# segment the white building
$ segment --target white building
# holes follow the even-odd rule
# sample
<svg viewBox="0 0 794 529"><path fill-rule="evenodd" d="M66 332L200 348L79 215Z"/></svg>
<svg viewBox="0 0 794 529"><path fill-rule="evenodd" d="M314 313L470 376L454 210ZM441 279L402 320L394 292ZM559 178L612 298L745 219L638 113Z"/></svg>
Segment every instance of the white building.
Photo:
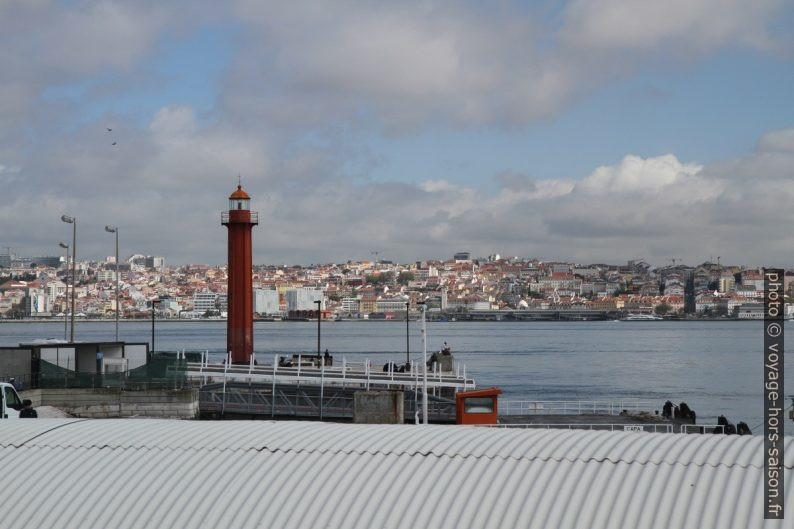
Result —
<svg viewBox="0 0 794 529"><path fill-rule="evenodd" d="M161 256L147 256L145 260L145 264L146 268L158 270L162 270L165 265L165 258Z"/></svg>
<svg viewBox="0 0 794 529"><path fill-rule="evenodd" d="M736 286L735 289L735 295L743 298L750 299L763 299L763 289L758 290L753 286L748 287L740 286Z"/></svg>
<svg viewBox="0 0 794 529"><path fill-rule="evenodd" d="M703 313L707 311L716 311L718 306L718 299L710 296L699 296L695 304L696 309L696 313Z"/></svg>
<svg viewBox="0 0 794 529"><path fill-rule="evenodd" d="M145 268L146 264L146 256L141 254L135 254L127 259L127 262L130 266L131 270L135 270L139 271Z"/></svg>
<svg viewBox="0 0 794 529"><path fill-rule="evenodd" d="M685 289L684 285L677 281L675 282L666 282L664 292L665 295L671 295L683 296L685 293Z"/></svg>
<svg viewBox="0 0 794 529"><path fill-rule="evenodd" d="M340 304L342 312L351 313L356 313L360 312L360 299L351 297L347 297L342 299Z"/></svg>
<svg viewBox="0 0 794 529"><path fill-rule="evenodd" d="M25 297L25 311L26 315L34 317L37 316L45 316L50 314L51 310L51 302L49 297L43 288L28 288Z"/></svg>
<svg viewBox="0 0 794 529"><path fill-rule="evenodd" d="M764 304L762 303L745 302L739 305L737 316L740 319L764 319Z"/></svg>
<svg viewBox="0 0 794 529"><path fill-rule="evenodd" d="M47 292L50 299L55 299L61 296L65 295L66 289L66 284L59 280L47 282Z"/></svg>
<svg viewBox="0 0 794 529"><path fill-rule="evenodd" d="M254 289L254 304L253 308L254 312L263 315L272 315L280 313L279 300L279 295L277 290L273 289Z"/></svg>
<svg viewBox="0 0 794 529"><path fill-rule="evenodd" d="M115 280L115 270L99 270L97 273L97 280L101 282L111 282Z"/></svg>
<svg viewBox="0 0 794 529"><path fill-rule="evenodd" d="M322 300L321 308L325 309L325 297L323 291L319 289L307 287L294 288L296 289L287 290L285 295L288 311L299 311L316 310L316 306L315 301Z"/></svg>
<svg viewBox="0 0 794 529"><path fill-rule="evenodd" d="M735 278L731 275L729 276L724 276L720 278L719 283L719 291L722 293L728 293L732 291L735 287Z"/></svg>
<svg viewBox="0 0 794 529"><path fill-rule="evenodd" d="M194 293L193 299L194 311L202 313L209 311L216 311L216 305L217 295L210 291L206 290L204 291Z"/></svg>
<svg viewBox="0 0 794 529"><path fill-rule="evenodd" d="M408 301L408 297L397 297L395 298L380 298L376 300L376 312L404 312L406 309L406 304Z"/></svg>

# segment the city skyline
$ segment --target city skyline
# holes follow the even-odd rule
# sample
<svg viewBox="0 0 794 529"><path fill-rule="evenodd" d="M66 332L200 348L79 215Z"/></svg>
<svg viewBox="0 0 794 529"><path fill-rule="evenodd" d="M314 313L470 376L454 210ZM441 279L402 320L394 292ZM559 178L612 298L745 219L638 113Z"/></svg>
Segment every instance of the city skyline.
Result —
<svg viewBox="0 0 794 529"><path fill-rule="evenodd" d="M475 311L481 318L496 311L530 311L544 317L564 312L567 317L609 318L627 312L685 317L731 317L756 319L762 316L763 271L719 262L692 266L671 261L671 265L654 269L644 262L630 261L624 264L591 264L499 258L475 259L467 252L460 252L446 259L404 264L371 261L299 266L258 265L245 275L249 277L253 306L244 310L259 317L306 318L320 301L327 317L332 314L339 318L391 318L404 313L407 302L415 308L425 302L432 310L455 313ZM231 298L233 267L201 265L167 266L163 257L132 256L120 271L120 305L125 318L149 317L152 299L158 299L158 311L166 317L185 319L224 317ZM70 279L69 267L20 261L7 270L12 275L0 276L0 319L63 317L69 310L66 289ZM75 316L101 318L115 314L115 264L83 261L77 264ZM794 288L794 270L784 272L783 287L789 302ZM787 318L794 314L794 305L786 303Z"/></svg>
<svg viewBox="0 0 794 529"><path fill-rule="evenodd" d="M421 263L443 263L455 260L457 254L462 253L471 256L466 260L476 263L484 263L496 261L515 262L562 263L585 266L625 266L627 262L645 263L652 269L661 269L671 267L693 268L709 264L722 264L725 268L737 267L743 269L760 269L764 267L727 260L723 255L711 255L701 260L690 262L680 258L667 258L654 262L641 256L614 256L610 259L599 261L575 260L551 257L543 258L527 255L510 255L498 252L487 255L478 255L468 251L462 250L450 255L439 255L402 261L391 259L381 252L370 252L370 256L356 259L350 258L337 261L295 262L253 262L254 267L269 268L291 268L298 267L309 268L335 265L372 263L371 264L412 266ZM24 255L18 252L9 254L0 252L0 277L6 272L16 276L24 268L33 264L54 267L53 260L59 259L61 267L65 262L65 249L60 256L57 252L46 255ZM166 256L131 251L120 253L120 263L128 264L133 260L140 261L153 259L163 263L153 268L178 268L199 266L223 267L227 264L225 260L214 262L174 262ZM98 266L107 266L111 269L115 259L114 255L97 255L93 256L78 256L78 262L87 264L92 263ZM786 269L794 269L794 266L787 266Z"/></svg>
<svg viewBox="0 0 794 529"><path fill-rule="evenodd" d="M0 216L4 228L1 243L24 255L52 255L70 234L58 218L63 214L78 217L77 259L111 256L114 242L103 226L119 226L120 249L167 256L170 263L225 263L225 233L219 218L239 174L261 219L253 234L254 262L305 264L374 258L410 262L466 250L483 257L493 253L584 262L608 262L642 258L657 266L672 258L695 264L714 257L748 266L791 266L794 237L785 228L794 221L794 128L792 42L786 29L794 19L791 4L773 0L755 3L700 1L626 4L610 0L528 3L422 2L406 5L308 2L297 7L240 0L228 3L12 2L2 7L0 65L7 79L0 91Z"/></svg>

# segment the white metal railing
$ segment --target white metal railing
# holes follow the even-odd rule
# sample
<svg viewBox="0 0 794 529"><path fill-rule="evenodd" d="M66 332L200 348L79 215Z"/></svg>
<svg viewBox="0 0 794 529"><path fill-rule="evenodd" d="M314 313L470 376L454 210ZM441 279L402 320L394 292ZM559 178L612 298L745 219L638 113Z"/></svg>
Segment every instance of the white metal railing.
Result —
<svg viewBox="0 0 794 529"><path fill-rule="evenodd" d="M209 378L251 381L292 384L300 383L335 386L355 385L369 388L373 386L390 388L398 386L411 389L422 384L420 375L423 368L422 363L412 362L405 371L401 372L394 368L401 364L388 363L385 372L382 368L373 370L371 362L367 359L363 362L350 363L343 357L340 366L325 366L322 360L320 367L313 364L318 360L316 355L297 356L294 360L294 366L287 367L279 364L279 355L274 356L272 364L258 364L254 353L248 365L232 365L228 356L223 364L209 364L209 352L203 352L200 362L187 362L186 375L191 378L201 378L205 384ZM436 369L428 373L427 387L435 391L441 388L454 388L457 392L476 388L474 380L466 378L464 365L462 376L460 370L447 372Z"/></svg>
<svg viewBox="0 0 794 529"><path fill-rule="evenodd" d="M615 400L582 400L560 401L523 401L500 399L499 404L499 414L504 415L579 415L583 414L618 415L623 411L632 412L639 412L644 411L652 413L656 406L655 402L635 399Z"/></svg>
<svg viewBox="0 0 794 529"><path fill-rule="evenodd" d="M674 433L674 425L667 423L642 423L638 424L596 423L524 423L517 424L502 423L493 425L478 425L480 426L498 428L544 429L592 430L635 432L670 433Z"/></svg>
<svg viewBox="0 0 794 529"><path fill-rule="evenodd" d="M679 432L683 434L694 433L710 433L719 430L720 433L724 434L725 429L725 425L715 424L681 424L680 427Z"/></svg>

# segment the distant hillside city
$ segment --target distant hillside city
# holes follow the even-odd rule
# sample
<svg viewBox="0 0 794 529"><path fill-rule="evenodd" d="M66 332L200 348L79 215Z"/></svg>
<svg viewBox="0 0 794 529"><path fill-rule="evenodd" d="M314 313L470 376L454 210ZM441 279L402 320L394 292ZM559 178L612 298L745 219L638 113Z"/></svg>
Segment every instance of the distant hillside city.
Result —
<svg viewBox="0 0 794 529"><path fill-rule="evenodd" d="M304 266L253 266L254 308L257 318L305 318L317 316L317 301L321 301L322 317L341 319L405 319L407 309L413 318L420 303L425 303L431 318L480 319L537 319L553 313L557 319L640 314L672 318L718 317L748 319L763 319L763 278L761 270L710 262L691 267L672 258L669 265L653 268L645 261L633 260L623 264L584 264L492 255L485 258L473 258L465 251L445 260L432 260L403 264L378 260ZM226 266L191 265L166 267L165 258L134 254L119 265L120 317L130 319L151 317L152 299L160 299L154 309L158 318L191 319L226 317L227 293ZM68 310L67 291L72 289L71 268L63 257L24 258L10 254L0 255L0 319L62 318ZM79 261L75 263L75 316L81 318L115 318L116 265L113 256L103 261ZM794 272L788 271L785 277L785 294L793 296ZM787 317L791 317L794 305L787 305Z"/></svg>

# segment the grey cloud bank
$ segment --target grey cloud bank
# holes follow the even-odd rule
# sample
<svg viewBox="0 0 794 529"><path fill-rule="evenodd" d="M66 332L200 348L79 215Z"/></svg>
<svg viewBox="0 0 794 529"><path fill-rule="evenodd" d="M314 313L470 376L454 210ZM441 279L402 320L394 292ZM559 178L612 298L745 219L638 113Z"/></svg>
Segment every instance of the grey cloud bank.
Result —
<svg viewBox="0 0 794 529"><path fill-rule="evenodd" d="M774 245L767 240L769 229L792 223L794 129L768 131L749 152L716 162L681 160L674 152L643 157L631 154L584 174L558 179L525 176L509 168L482 175L482 186L437 179L417 183L369 181L368 172L377 159L337 129L377 135L408 135L432 122L451 128L522 127L559 114L612 77L628 76L656 58L686 51L690 62L729 45L764 50L779 48L779 38L767 28L782 2L697 1L664 3L639 2L627 26L619 1L570 1L549 27L539 13L506 4L494 9L450 2L400 4L307 2L297 5L239 0L222 9L209 2L204 10L181 3L106 2L69 5L44 2L6 2L0 8L0 67L9 81L0 84L0 220L2 241L26 254L53 254L68 230L57 220L63 212L79 218L79 253L100 258L111 253L111 240L102 230L108 222L121 226L122 251L164 255L172 262L224 262L226 233L218 217L240 173L261 219L254 233L255 262L305 263L367 258L376 250L382 258L405 261L444 256L459 250L599 262L640 256L658 264L671 257L696 262L714 254L745 264L791 264L791 236L783 231ZM150 75L142 64L165 34L199 28L215 16L240 26L242 44L223 76L221 93L208 117L177 101L165 101L153 117L83 113L91 101L41 98L49 87L68 85L109 70L131 80ZM107 122L122 136L111 150L105 131ZM302 141L307 133L333 139L322 146ZM44 35L34 31L45 24L50 28Z"/></svg>

